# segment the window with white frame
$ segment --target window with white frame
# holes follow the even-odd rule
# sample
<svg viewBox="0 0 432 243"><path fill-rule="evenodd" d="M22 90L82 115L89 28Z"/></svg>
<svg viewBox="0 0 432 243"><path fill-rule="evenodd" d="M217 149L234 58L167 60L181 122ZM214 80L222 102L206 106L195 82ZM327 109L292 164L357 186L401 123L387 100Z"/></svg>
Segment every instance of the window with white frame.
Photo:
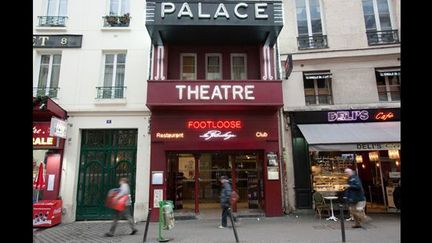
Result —
<svg viewBox="0 0 432 243"><path fill-rule="evenodd" d="M180 62L181 68L180 66L181 72L181 80L196 80L197 71L196 54L192 53L185 53L181 54L181 64Z"/></svg>
<svg viewBox="0 0 432 243"><path fill-rule="evenodd" d="M109 8L109 15L112 16L122 16L128 13L129 13L129 0L109 0L110 3Z"/></svg>
<svg viewBox="0 0 432 243"><path fill-rule="evenodd" d="M39 25L42 26L65 26L65 24L67 16L67 0L46 0L46 3L45 1L46 6L44 16L39 16Z"/></svg>
<svg viewBox="0 0 432 243"><path fill-rule="evenodd" d="M220 54L206 54L206 79L209 80L221 80L222 78L222 55Z"/></svg>
<svg viewBox="0 0 432 243"><path fill-rule="evenodd" d="M35 89L35 96L48 96L53 98L57 97L60 70L61 62L61 54L44 54L41 55L39 72L38 83L37 87Z"/></svg>
<svg viewBox="0 0 432 243"><path fill-rule="evenodd" d="M296 0L296 14L297 18L298 38L298 45L299 49L312 48L323 48L327 47L327 39L324 34L323 27L321 12L320 0Z"/></svg>
<svg viewBox="0 0 432 243"><path fill-rule="evenodd" d="M379 101L387 102L396 101L400 101L400 87L401 83L400 74L400 68L392 68L390 69L376 69L376 77L378 93L379 97Z"/></svg>
<svg viewBox="0 0 432 243"><path fill-rule="evenodd" d="M362 0L363 9L364 17L368 40L370 45L374 44L393 43L398 42L398 35L397 30L392 29L394 25L392 19L390 6L388 0Z"/></svg>
<svg viewBox="0 0 432 243"><path fill-rule="evenodd" d="M106 53L104 56L104 72L103 87L98 87L98 98L110 99L119 98L124 98L124 90L125 88L124 83L125 71L126 53Z"/></svg>
<svg viewBox="0 0 432 243"><path fill-rule="evenodd" d="M304 86L306 106L307 105L332 104L331 81L332 76L329 71L323 71L321 72L307 72L303 73L304 81Z"/></svg>
<svg viewBox="0 0 432 243"><path fill-rule="evenodd" d="M234 80L246 80L247 78L247 55L245 54L231 54L231 79Z"/></svg>

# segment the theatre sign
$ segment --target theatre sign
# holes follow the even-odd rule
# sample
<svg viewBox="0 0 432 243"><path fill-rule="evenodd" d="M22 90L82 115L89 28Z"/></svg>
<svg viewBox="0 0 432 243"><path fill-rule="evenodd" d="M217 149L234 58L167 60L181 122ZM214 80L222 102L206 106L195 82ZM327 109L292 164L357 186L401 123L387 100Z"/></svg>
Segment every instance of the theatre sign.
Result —
<svg viewBox="0 0 432 243"><path fill-rule="evenodd" d="M170 105L173 106L196 105L230 105L275 106L283 106L282 89L282 85L280 80L267 81L259 80L248 80L248 82L240 81L233 81L229 82L216 80L210 81L188 81L184 80L180 81L174 80L148 80L148 90L152 90L147 94L147 104L149 107Z"/></svg>

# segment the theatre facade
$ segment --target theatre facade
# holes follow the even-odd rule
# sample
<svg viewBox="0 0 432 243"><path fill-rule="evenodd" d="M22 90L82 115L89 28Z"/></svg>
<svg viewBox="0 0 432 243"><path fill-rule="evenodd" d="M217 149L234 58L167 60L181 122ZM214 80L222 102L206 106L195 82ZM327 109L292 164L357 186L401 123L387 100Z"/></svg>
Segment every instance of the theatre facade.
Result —
<svg viewBox="0 0 432 243"><path fill-rule="evenodd" d="M282 173L280 131L280 110L283 104L282 91L282 83L277 70L278 64L276 39L283 26L282 1L201 2L197 1L147 1L146 26L152 41L151 70L147 90L147 106L151 111L150 131L151 135L150 186L149 200L152 211L151 220L156 221L159 215L159 200L172 200L176 211L197 215L206 210L219 208L220 176L225 175L231 179L233 189L239 192L240 200L232 209L239 214L255 211L267 216L279 216L283 214L281 189Z"/></svg>

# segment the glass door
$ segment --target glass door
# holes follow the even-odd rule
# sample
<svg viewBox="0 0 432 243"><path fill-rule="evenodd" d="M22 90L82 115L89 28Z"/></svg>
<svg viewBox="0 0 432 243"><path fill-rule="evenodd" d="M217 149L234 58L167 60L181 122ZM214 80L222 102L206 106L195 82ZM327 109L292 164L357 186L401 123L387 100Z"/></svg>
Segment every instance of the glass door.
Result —
<svg viewBox="0 0 432 243"><path fill-rule="evenodd" d="M177 185L181 182L182 194L182 209L195 209L195 165L195 157L191 154L178 154L178 172L176 175Z"/></svg>

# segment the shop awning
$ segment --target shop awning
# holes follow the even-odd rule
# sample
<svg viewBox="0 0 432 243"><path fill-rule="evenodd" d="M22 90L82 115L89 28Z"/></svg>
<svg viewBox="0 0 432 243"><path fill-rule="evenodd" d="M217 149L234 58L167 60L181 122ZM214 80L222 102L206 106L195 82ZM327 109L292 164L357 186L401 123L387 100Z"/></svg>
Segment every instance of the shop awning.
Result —
<svg viewBox="0 0 432 243"><path fill-rule="evenodd" d="M311 150L317 150L321 151L326 150L340 151L349 150L365 150L365 144L371 144L377 146L371 146L369 150L375 150L386 149L386 144L396 144L400 142L400 122L373 122L369 123L357 123L335 124L299 124L298 126L309 144ZM346 146L349 144L354 146Z"/></svg>

